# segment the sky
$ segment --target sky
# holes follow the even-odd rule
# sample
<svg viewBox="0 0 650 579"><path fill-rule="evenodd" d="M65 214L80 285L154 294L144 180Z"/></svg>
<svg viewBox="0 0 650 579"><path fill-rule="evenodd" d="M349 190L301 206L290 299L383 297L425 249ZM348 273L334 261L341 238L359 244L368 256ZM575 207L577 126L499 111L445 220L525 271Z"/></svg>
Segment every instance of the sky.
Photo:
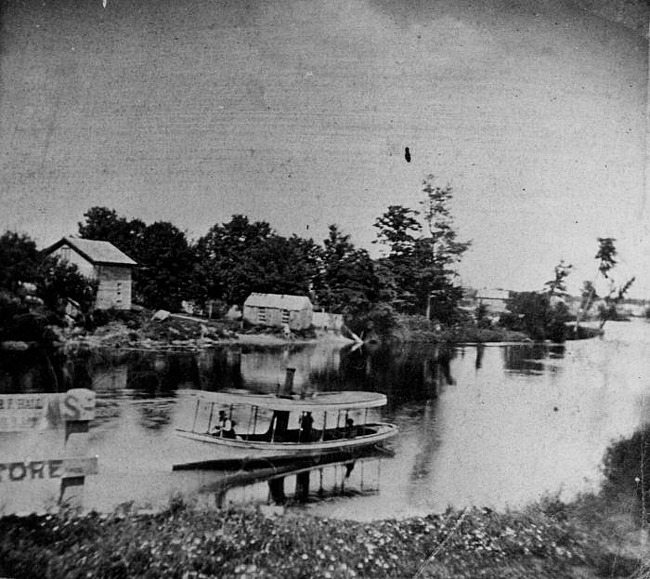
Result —
<svg viewBox="0 0 650 579"><path fill-rule="evenodd" d="M104 205L129 218L170 221L196 239L237 212L269 223L280 233L324 239L329 224L336 223L359 245L378 255L373 223L391 204L419 208L423 178L433 173L437 184L453 186L452 210L460 238L474 242L459 268L463 285L539 291L560 259L574 265L570 287L574 292L596 272L597 237L616 237L620 260L619 279L637 275L633 296L650 298L650 201L646 204L647 10L639 1L559 0L313 0L105 0L39 0L2 0L0 48L0 229L26 232L43 247L75 231L87 208Z"/></svg>

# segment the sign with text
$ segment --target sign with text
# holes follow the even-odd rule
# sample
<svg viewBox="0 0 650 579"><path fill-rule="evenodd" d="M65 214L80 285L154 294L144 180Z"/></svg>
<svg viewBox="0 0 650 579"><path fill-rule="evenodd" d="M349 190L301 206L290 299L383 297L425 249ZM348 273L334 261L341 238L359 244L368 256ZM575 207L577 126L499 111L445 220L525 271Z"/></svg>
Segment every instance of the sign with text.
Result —
<svg viewBox="0 0 650 579"><path fill-rule="evenodd" d="M98 474L98 457L78 458L68 458L32 461L0 462L0 483L13 482L26 482L38 480L70 478Z"/></svg>
<svg viewBox="0 0 650 579"><path fill-rule="evenodd" d="M17 432L55 427L66 422L79 421L88 421L94 418L96 400L94 391L86 389L73 389L63 393L52 394L40 393L0 395L0 432Z"/></svg>

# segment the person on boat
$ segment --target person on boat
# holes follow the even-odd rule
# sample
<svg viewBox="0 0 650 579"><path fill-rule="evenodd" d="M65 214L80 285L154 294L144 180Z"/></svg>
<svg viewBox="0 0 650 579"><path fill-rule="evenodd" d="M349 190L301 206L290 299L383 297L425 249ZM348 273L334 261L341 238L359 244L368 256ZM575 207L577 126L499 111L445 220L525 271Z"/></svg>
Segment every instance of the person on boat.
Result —
<svg viewBox="0 0 650 579"><path fill-rule="evenodd" d="M219 424L215 427L214 431L214 435L226 438L236 438L236 434L234 428L237 423L228 417L225 411L219 411Z"/></svg>
<svg viewBox="0 0 650 579"><path fill-rule="evenodd" d="M356 430L354 426L354 421L352 418L348 417L346 420L345 425L345 437L348 438L353 438L356 434Z"/></svg>
<svg viewBox="0 0 650 579"><path fill-rule="evenodd" d="M312 429L314 420L312 416L311 412L305 412L302 416L300 420L300 441L311 441L312 437Z"/></svg>
<svg viewBox="0 0 650 579"><path fill-rule="evenodd" d="M227 438L234 439L239 438L235 431L235 427L237 423L234 420L228 419L225 429L223 432L222 437Z"/></svg>

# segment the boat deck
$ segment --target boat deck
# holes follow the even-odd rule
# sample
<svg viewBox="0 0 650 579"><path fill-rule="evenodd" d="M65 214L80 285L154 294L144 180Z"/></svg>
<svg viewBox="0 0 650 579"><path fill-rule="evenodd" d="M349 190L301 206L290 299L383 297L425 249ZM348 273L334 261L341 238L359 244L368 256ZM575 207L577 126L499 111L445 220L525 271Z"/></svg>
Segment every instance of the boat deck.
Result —
<svg viewBox="0 0 650 579"><path fill-rule="evenodd" d="M306 437L305 433L298 429L289 429L280 434L280 433L273 434L269 432L257 434L240 434L236 437L241 440L255 442L279 442L288 443L325 442L348 439L352 439L365 436L370 436L378 432L378 428L368 423L368 425L356 426L349 430L343 429L326 429L323 435L323 430L313 429L310 435ZM216 438L228 438L217 434L211 434Z"/></svg>

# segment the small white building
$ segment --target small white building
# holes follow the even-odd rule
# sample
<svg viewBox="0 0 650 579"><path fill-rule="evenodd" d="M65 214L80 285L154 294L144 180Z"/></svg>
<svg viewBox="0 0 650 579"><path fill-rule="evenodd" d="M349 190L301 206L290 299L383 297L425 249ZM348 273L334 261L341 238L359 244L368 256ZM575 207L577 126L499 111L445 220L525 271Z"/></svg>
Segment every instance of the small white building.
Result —
<svg viewBox="0 0 650 579"><path fill-rule="evenodd" d="M132 300L132 271L138 264L111 243L106 241L89 240L73 237L65 237L45 250L43 254L56 256L63 260L76 265L80 273L86 277L98 281L98 288L95 306L98 310L113 308L127 310L131 308Z"/></svg>
<svg viewBox="0 0 650 579"><path fill-rule="evenodd" d="M477 291L476 299L477 305L483 304L487 307L490 313L495 314L500 314L507 311L507 302L510 296L510 291L501 289L482 289Z"/></svg>
<svg viewBox="0 0 650 579"><path fill-rule="evenodd" d="M313 318L312 322L314 327L319 329L340 331L344 324L343 315L334 313L324 312L313 312Z"/></svg>
<svg viewBox="0 0 650 579"><path fill-rule="evenodd" d="M282 327L286 325L292 330L300 330L309 328L312 324L313 314L313 307L308 297L303 296L257 293L251 293L244 303L243 316L245 321L255 325L274 327Z"/></svg>

